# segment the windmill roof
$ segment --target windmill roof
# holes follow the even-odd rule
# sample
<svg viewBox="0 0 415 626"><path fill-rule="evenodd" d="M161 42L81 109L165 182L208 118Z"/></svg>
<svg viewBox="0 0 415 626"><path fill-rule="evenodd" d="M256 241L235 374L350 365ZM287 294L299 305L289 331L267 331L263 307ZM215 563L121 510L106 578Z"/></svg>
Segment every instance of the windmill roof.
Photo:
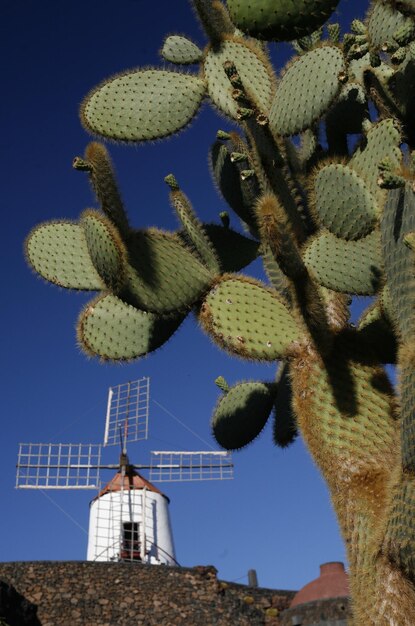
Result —
<svg viewBox="0 0 415 626"><path fill-rule="evenodd" d="M107 493L124 490L140 490L145 488L149 491L160 494L169 501L169 498L160 490L142 476L134 469L130 468L126 473L124 477L124 484L123 484L121 471L118 471L108 483L103 488L99 493L94 500L106 494Z"/></svg>

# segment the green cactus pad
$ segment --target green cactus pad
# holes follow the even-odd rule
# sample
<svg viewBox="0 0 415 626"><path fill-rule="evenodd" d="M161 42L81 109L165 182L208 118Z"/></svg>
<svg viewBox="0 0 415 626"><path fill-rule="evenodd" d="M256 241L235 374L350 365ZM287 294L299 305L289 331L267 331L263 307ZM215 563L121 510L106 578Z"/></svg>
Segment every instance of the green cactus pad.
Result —
<svg viewBox="0 0 415 626"><path fill-rule="evenodd" d="M228 392L221 396L213 414L211 423L214 437L219 445L228 450L240 449L253 441L261 432L267 421L273 406L276 388L275 384L269 384L258 382L241 382L231 387Z"/></svg>
<svg viewBox="0 0 415 626"><path fill-rule="evenodd" d="M205 58L203 66L203 72L207 85L209 95L214 104L223 112L236 120L239 106L232 96L233 88L223 67L225 62L230 61L234 64L245 89L256 106L260 111L267 113L270 108L274 91L274 81L268 65L268 61L261 51L240 40L225 40L219 49L210 49Z"/></svg>
<svg viewBox="0 0 415 626"><path fill-rule="evenodd" d="M205 91L205 82L193 75L154 69L139 70L139 69L114 76L103 82L88 94L81 107L81 120L87 131L111 139L130 142L137 142L165 137L178 131L190 122L198 110Z"/></svg>
<svg viewBox="0 0 415 626"><path fill-rule="evenodd" d="M298 158L300 162L300 170L305 168L308 162L312 159L315 154L318 147L318 138L313 130L307 128L300 136L300 144L298 152Z"/></svg>
<svg viewBox="0 0 415 626"><path fill-rule="evenodd" d="M298 341L301 337L301 331L282 298L259 282L239 276L225 275L207 295L200 309L199 318L203 326L212 338L225 350L242 357L258 360L275 360L284 355L294 341Z"/></svg>
<svg viewBox="0 0 415 626"><path fill-rule="evenodd" d="M128 253L129 265L127 269L127 277L124 289L118 294L121 299L141 309L163 314L188 310L210 285L213 277L208 270L183 244L178 237L170 233L158 231L154 229L133 232L128 241Z"/></svg>
<svg viewBox="0 0 415 626"><path fill-rule="evenodd" d="M392 308L403 340L408 341L413 341L415 326L415 264L414 253L405 243L405 237L408 233L412 233L415 228L415 195L409 184L403 188L395 189L388 192L387 200L381 225L383 254L385 261L385 270Z"/></svg>
<svg viewBox="0 0 415 626"><path fill-rule="evenodd" d="M357 325L357 329L360 331L379 322L383 318L383 314L382 309L378 300L370 305L362 314Z"/></svg>
<svg viewBox="0 0 415 626"><path fill-rule="evenodd" d="M378 360L383 363L396 363L398 345L397 344L396 337L392 326L384 314L379 298L364 311L357 325L358 335L360 341L368 346L368 350L375 351Z"/></svg>
<svg viewBox="0 0 415 626"><path fill-rule="evenodd" d="M225 228L216 224L205 224L204 227L206 232L216 251L222 272L237 272L248 265L258 257L259 242L244 236L237 232L229 228Z"/></svg>
<svg viewBox="0 0 415 626"><path fill-rule="evenodd" d="M166 61L177 64L194 64L199 62L202 58L202 52L199 47L190 40L183 36L177 35L171 35L166 38L160 53L161 55Z"/></svg>
<svg viewBox="0 0 415 626"><path fill-rule="evenodd" d="M289 41L303 37L316 31L330 17L340 0L292 0L226 0L233 21L241 30L256 38L268 40Z"/></svg>
<svg viewBox="0 0 415 626"><path fill-rule="evenodd" d="M323 233L315 237L307 247L304 254L304 261L308 269L317 282L323 286L338 292L362 295L373 295L378 290L382 274L382 269L380 249L380 233L376 230L367 236L356 241L345 241L328 232Z"/></svg>
<svg viewBox="0 0 415 626"><path fill-rule="evenodd" d="M105 216L98 212L93 210L86 210L81 216L80 222L84 232L90 257L98 273L108 288L116 292L120 289L126 278L126 251L118 232L111 222Z"/></svg>
<svg viewBox="0 0 415 626"><path fill-rule="evenodd" d="M279 447L284 448L292 444L298 435L298 431L294 414L292 407L292 394L291 385L288 373L288 367L284 364L278 373L278 379L276 385L277 390L276 395L273 424L273 439L275 444Z"/></svg>
<svg viewBox="0 0 415 626"><path fill-rule="evenodd" d="M79 342L83 350L88 354L111 360L125 360L137 358L155 350L168 340L177 329L183 320L183 315L163 318L154 314L137 309L123 302L114 295L104 295L89 303L82 312L78 321L77 333Z"/></svg>
<svg viewBox="0 0 415 626"><path fill-rule="evenodd" d="M218 140L213 144L210 154L210 158L212 174L220 192L225 200L240 218L244 222L252 229L256 232L255 214L254 207L256 201L260 194L260 189L257 177L253 176L245 179L241 177L241 170L240 163L232 162L231 157L233 150Z"/></svg>
<svg viewBox="0 0 415 626"><path fill-rule="evenodd" d="M120 233L125 234L129 231L129 225L127 216L118 187L110 157L106 148L103 144L96 142L90 142L85 151L85 159L90 167L89 173L90 181L99 202L102 210L113 223L120 231Z"/></svg>
<svg viewBox="0 0 415 626"><path fill-rule="evenodd" d="M288 298L288 280L275 258L270 248L267 244L261 243L261 255L264 266L264 269L272 287L281 295L285 298Z"/></svg>
<svg viewBox="0 0 415 626"><path fill-rule="evenodd" d="M411 145L414 145L415 137L415 100L414 96L415 86L415 56L412 58L408 58L393 75L388 84L388 87L393 96L393 99L397 105L400 112L399 117L403 125L404 133L408 138ZM413 42L411 46L415 53L415 45Z"/></svg>
<svg viewBox="0 0 415 626"><path fill-rule="evenodd" d="M80 290L100 290L106 287L91 260L84 232L80 225L69 221L57 221L40 224L33 229L27 238L25 244L26 258L31 267L46 280L65 288Z"/></svg>
<svg viewBox="0 0 415 626"><path fill-rule="evenodd" d="M378 211L375 199L369 191L363 179L353 170L342 164L331 163L318 170L314 179L314 209L318 221L331 232L341 238L349 240L358 239L367 235L375 227Z"/></svg>
<svg viewBox="0 0 415 626"><path fill-rule="evenodd" d="M358 82L348 82L341 90L337 101L329 111L326 118L326 126L329 144L331 140L331 136L343 136L348 133L360 133L362 129L362 123L368 113L368 106L364 89Z"/></svg>
<svg viewBox="0 0 415 626"><path fill-rule="evenodd" d="M212 273L220 274L220 264L215 249L206 232L204 226L197 217L188 199L178 187L177 189L172 189L170 196L170 200L189 240L194 247L201 260Z"/></svg>
<svg viewBox="0 0 415 626"><path fill-rule="evenodd" d="M387 42L393 41L395 32L411 21L385 2L379 0L373 3L368 22L368 33L371 43L374 48L379 49Z"/></svg>
<svg viewBox="0 0 415 626"><path fill-rule="evenodd" d="M401 142L401 138L399 130L393 119L385 119L372 127L369 131L362 145L357 148L349 162L348 166L356 171L366 182L369 190L376 198L380 206L382 205L385 197L385 192L379 188L378 183L379 173L378 166L381 161L386 158L390 159L392 167L399 167L401 154L399 148Z"/></svg>
<svg viewBox="0 0 415 626"><path fill-rule="evenodd" d="M337 96L342 86L342 82L338 79L345 73L345 64L343 54L339 47L327 45L313 50L301 56L290 65L282 78L273 101L269 117L270 125L277 134L285 136L296 134L310 127L325 114Z"/></svg>

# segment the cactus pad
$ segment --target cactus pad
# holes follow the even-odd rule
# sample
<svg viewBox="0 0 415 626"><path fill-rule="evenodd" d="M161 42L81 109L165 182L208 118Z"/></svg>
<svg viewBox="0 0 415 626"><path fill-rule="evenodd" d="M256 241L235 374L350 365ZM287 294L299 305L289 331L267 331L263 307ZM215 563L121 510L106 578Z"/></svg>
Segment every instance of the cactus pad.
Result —
<svg viewBox="0 0 415 626"><path fill-rule="evenodd" d="M244 447L257 437L265 425L271 412L275 397L276 385L257 382L241 382L231 387L228 392L221 396L212 417L211 423L214 436L219 445L228 450L235 450Z"/></svg>
<svg viewBox="0 0 415 626"><path fill-rule="evenodd" d="M245 223L255 230L255 218L254 205L260 193L260 189L257 177L253 176L245 179L241 175L241 169L238 163L231 160L232 151L226 145L219 141L213 144L210 154L211 168L214 179L224 199L240 218Z"/></svg>
<svg viewBox="0 0 415 626"><path fill-rule="evenodd" d="M226 0L233 21L241 30L256 38L268 40L290 41L310 34L324 24L336 8L339 0L281 0Z"/></svg>
<svg viewBox="0 0 415 626"><path fill-rule="evenodd" d="M216 274L220 274L220 265L214 248L205 230L204 226L197 217L188 199L182 191L178 188L172 188L170 195L170 200L181 223L184 229L185 234L194 248L201 260L209 270Z"/></svg>
<svg viewBox="0 0 415 626"><path fill-rule="evenodd" d="M393 40L395 32L409 22L410 24L410 20L402 15L399 11L393 9L387 2L379 1L373 3L373 5L368 22L368 33L372 47L379 49L387 42L391 42Z"/></svg>
<svg viewBox="0 0 415 626"><path fill-rule="evenodd" d="M166 38L160 53L161 55L166 61L177 64L191 64L198 63L202 58L202 52L197 45L185 37L178 35L171 35Z"/></svg>
<svg viewBox="0 0 415 626"><path fill-rule="evenodd" d="M362 86L356 82L348 82L340 91L337 101L329 111L326 118L326 124L329 142L330 140L329 132L340 133L344 136L347 133L360 133L362 129L362 124L364 119L368 113L368 106L365 92Z"/></svg>
<svg viewBox="0 0 415 626"><path fill-rule="evenodd" d="M317 220L331 232L341 238L348 239L358 239L368 234L373 228L377 219L377 212L376 201L369 191L363 179L353 170L344 165L332 163L319 169L314 179L314 207Z"/></svg>
<svg viewBox="0 0 415 626"><path fill-rule="evenodd" d="M203 72L207 85L209 95L214 104L223 112L236 120L239 106L232 96L233 88L223 67L225 62L231 60L234 64L245 89L259 110L267 114L271 105L274 88L274 82L273 77L269 70L268 61L261 51L257 50L240 40L226 40L219 48L209 50L203 63Z"/></svg>
<svg viewBox="0 0 415 626"><path fill-rule="evenodd" d="M288 67L278 87L269 116L270 125L276 133L285 136L298 133L310 127L325 114L338 94L342 86L341 78L345 71L345 65L342 51L338 47L326 45L313 50L301 56Z"/></svg>
<svg viewBox="0 0 415 626"><path fill-rule="evenodd" d="M289 378L287 365L283 365L281 369L278 373L278 377L276 385L276 396L274 412L273 427L273 439L275 444L279 447L284 448L290 445L296 439L298 432L295 418L292 407L292 393L290 380Z"/></svg>
<svg viewBox="0 0 415 626"><path fill-rule="evenodd" d="M181 243L179 238L172 234L154 229L132 233L128 241L128 253L129 263L125 288L117 295L125 301L139 308L161 314L188 310L209 286L212 280L212 275L195 256Z"/></svg>
<svg viewBox="0 0 415 626"><path fill-rule="evenodd" d="M160 138L173 134L189 123L198 110L205 91L205 84L201 79L193 75L154 69L146 69L127 72L112 77L102 83L88 94L81 107L81 120L87 131L109 138L122 141L136 142Z"/></svg>
<svg viewBox="0 0 415 626"><path fill-rule="evenodd" d="M259 282L239 276L225 275L207 295L200 309L199 318L203 326L212 338L224 349L239 356L257 360L276 360L286 353L293 341L298 341L301 337L301 331L282 298Z"/></svg>
<svg viewBox="0 0 415 626"><path fill-rule="evenodd" d="M374 350L379 361L383 363L396 363L397 353L397 342L393 328L383 311L380 299L378 299L364 311L357 325L359 339L362 343L367 345L370 350Z"/></svg>
<svg viewBox="0 0 415 626"><path fill-rule="evenodd" d="M229 228L225 228L216 224L205 224L204 227L207 234L215 249L222 272L237 272L248 265L258 257L259 242L244 236L237 232Z"/></svg>
<svg viewBox="0 0 415 626"><path fill-rule="evenodd" d="M67 221L55 221L41 224L34 228L27 238L25 245L26 258L31 267L45 279L62 287L79 290L100 290L106 287L91 260L84 232L80 225Z"/></svg>
<svg viewBox="0 0 415 626"><path fill-rule="evenodd" d="M363 295L374 295L378 289L382 273L382 269L380 250L380 235L377 230L369 235L356 241L345 241L328 232L324 232L313 239L306 249L304 255L304 261L308 269L317 282L327 288L344 293Z"/></svg>
<svg viewBox="0 0 415 626"><path fill-rule="evenodd" d="M358 173L365 181L370 191L377 199L380 205L383 204L385 193L378 185L378 179L379 175L378 166L383 159L388 158L393 166L398 167L400 162L400 153L399 146L401 142L401 138L399 130L393 119L385 119L372 127L367 134L366 139L356 150L350 160L348 165Z"/></svg>
<svg viewBox="0 0 415 626"><path fill-rule="evenodd" d="M86 162L89 166L89 173L90 181L103 211L119 230L123 234L127 233L129 229L129 225L128 220L117 184L113 168L110 157L106 148L103 144L96 142L90 142L85 151L85 158Z"/></svg>
<svg viewBox="0 0 415 626"><path fill-rule="evenodd" d="M413 335L415 327L415 264L414 253L405 243L405 237L407 233L411 233L415 228L415 195L409 184L405 188L395 189L389 191L381 226L383 251L385 262L385 269L394 317L397 321L400 334L404 340L413 341Z"/></svg>
<svg viewBox="0 0 415 626"><path fill-rule="evenodd" d="M288 280L275 258L269 246L265 244L261 244L261 253L264 269L272 287L276 289L278 293L287 299L288 293Z"/></svg>
<svg viewBox="0 0 415 626"><path fill-rule="evenodd" d="M133 359L146 354L160 347L175 331L183 320L183 316L168 317L164 318L135 308L123 302L114 295L104 295L89 303L82 312L78 321L78 340L83 350L88 354L115 361Z"/></svg>
<svg viewBox="0 0 415 626"><path fill-rule="evenodd" d="M117 230L107 218L99 212L91 210L87 210L81 216L80 222L84 232L90 257L98 273L108 288L116 292L120 289L126 278L126 251L122 241Z"/></svg>

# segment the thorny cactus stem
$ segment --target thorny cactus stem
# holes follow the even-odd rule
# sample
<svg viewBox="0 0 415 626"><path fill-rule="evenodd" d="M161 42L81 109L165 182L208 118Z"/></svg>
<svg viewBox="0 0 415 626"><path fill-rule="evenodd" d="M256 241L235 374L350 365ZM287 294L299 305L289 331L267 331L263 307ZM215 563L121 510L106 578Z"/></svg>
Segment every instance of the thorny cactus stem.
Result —
<svg viewBox="0 0 415 626"><path fill-rule="evenodd" d="M227 211L220 211L220 224L203 224L172 174L165 177L180 226L176 233L130 228L107 151L95 141L73 162L76 169L87 172L102 210L84 210L78 224L67 221L45 223L34 229L25 242L28 262L44 278L65 288L102 291L80 314L77 338L85 351L104 359L127 360L147 354L168 340L192 309L208 335L225 351L250 360L278 362L275 381L241 381L231 385L218 377L221 394L212 419L213 434L224 448L235 449L252 442L272 414L274 442L284 448L300 433L326 480L346 544L349 563L354 626L414 626L415 617L415 191L413 152L415 148L415 13L413 0L370 0L365 19L352 21L350 33L342 33L336 20L322 28L337 6L337 0L257 0L227 0L192 0L208 39L204 51L181 34L166 38L161 56L177 65L200 65L197 71L143 68L110 77L85 96L80 117L87 130L106 139L130 143L158 140L180 131L193 120L203 99L209 99L231 122L229 130L219 130L210 153L211 173L220 192L250 236L233 230ZM268 57L266 41L291 41L296 53L278 77ZM372 300L356 327L349 323L350 304L354 295L370 296ZM269 283L237 273L260 254ZM396 364L400 375L399 389L390 384L385 367Z"/></svg>

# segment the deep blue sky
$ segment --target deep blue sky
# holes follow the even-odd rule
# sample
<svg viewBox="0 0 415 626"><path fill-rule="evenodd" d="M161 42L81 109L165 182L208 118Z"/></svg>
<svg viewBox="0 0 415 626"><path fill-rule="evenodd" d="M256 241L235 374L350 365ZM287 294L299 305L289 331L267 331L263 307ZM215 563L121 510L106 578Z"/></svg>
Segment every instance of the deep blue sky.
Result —
<svg viewBox="0 0 415 626"><path fill-rule="evenodd" d="M82 154L89 139L78 121L78 105L90 88L110 74L131 67L163 64L157 54L166 33L184 33L203 46L205 39L186 0L160 0L151 4L142 0L65 0L55 1L3 0L1 10L2 81L1 118L3 242L1 246L2 264L2 451L0 456L3 502L0 520L1 560L62 559L84 559L87 537L80 527L88 528L88 501L94 494L75 492L47 492L54 502L40 493L13 489L18 442L98 442L102 439L107 387L144 376L151 376L150 441L130 447L132 460L145 463L148 449L201 449L213 444L208 421L219 392L212 381L221 373L230 383L249 378L272 380L275 367L243 363L220 353L190 318L164 348L145 359L129 365L102 365L96 360L87 358L77 349L74 330L78 312L89 297L54 288L37 279L24 263L23 240L34 224L47 219L76 218L82 210L95 204L85 176L71 168L72 157ZM214 564L223 579L245 581L248 568L257 568L260 585L277 588L298 588L317 575L320 562L344 559L344 552L325 487L300 441L284 452L273 447L269 425L253 445L235 456L235 481L165 485L164 490L171 499L171 513L178 560L182 565ZM173 171L203 220L212 220L225 207L211 183L207 162L208 148L218 128L231 128L205 104L190 129L167 141L140 147L110 146L129 215L136 226L155 225L173 230L176 226L163 177ZM364 10L364 4L355 0L341 0L338 19L345 23ZM160 403L206 441L206 446L158 407ZM285 47L273 56L282 61Z"/></svg>

